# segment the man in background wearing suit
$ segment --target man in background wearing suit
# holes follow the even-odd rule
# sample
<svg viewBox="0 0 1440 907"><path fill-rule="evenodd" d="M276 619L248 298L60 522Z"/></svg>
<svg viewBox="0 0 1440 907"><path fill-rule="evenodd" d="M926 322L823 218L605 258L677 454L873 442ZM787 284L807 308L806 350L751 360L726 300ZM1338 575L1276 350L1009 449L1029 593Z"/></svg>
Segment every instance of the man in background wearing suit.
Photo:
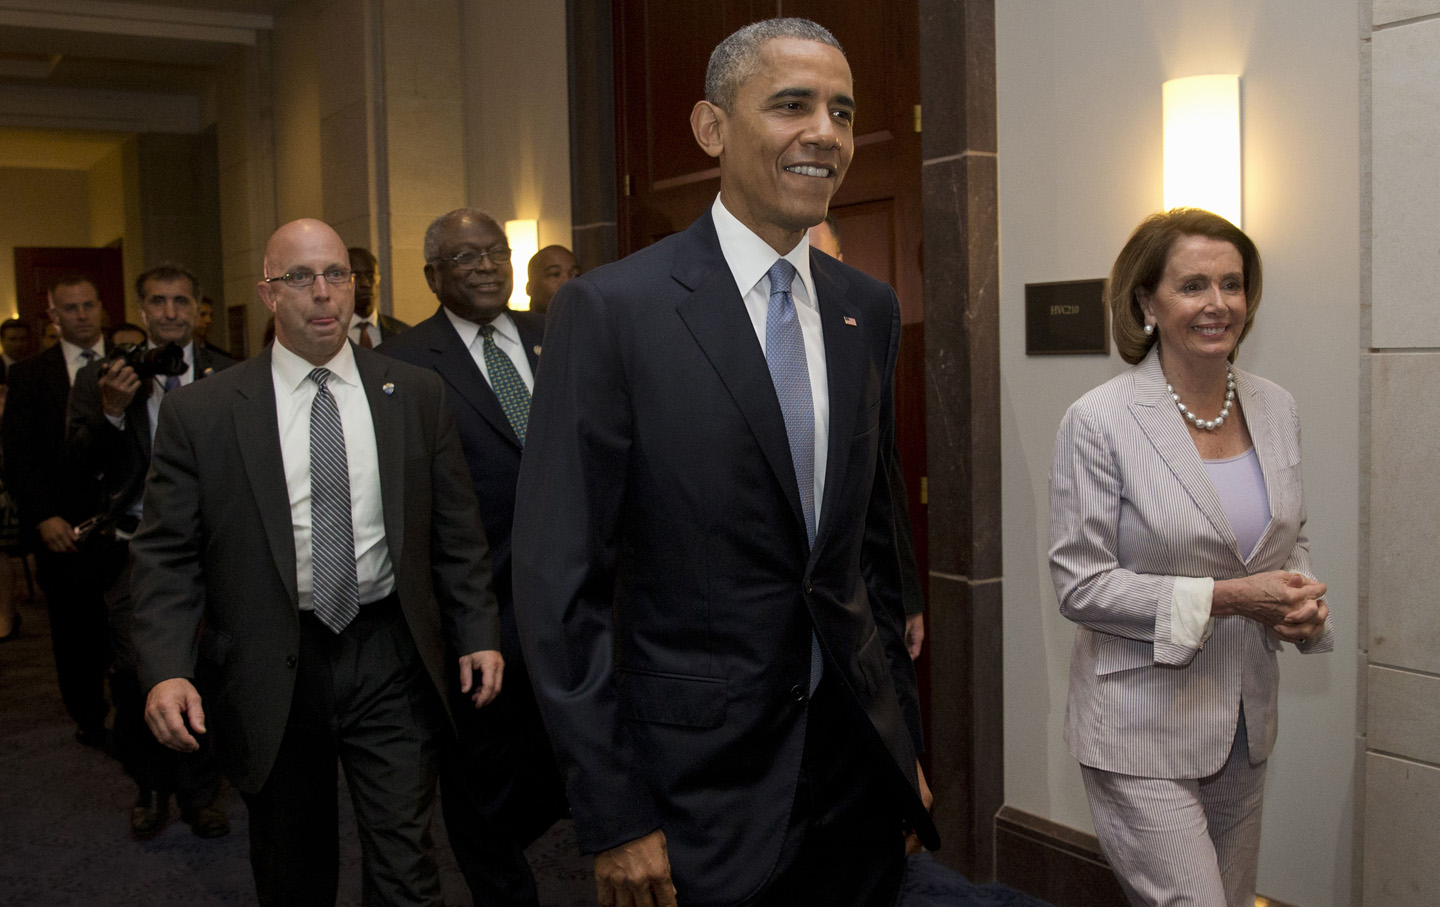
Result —
<svg viewBox="0 0 1440 907"><path fill-rule="evenodd" d="M352 247L347 250L351 270L354 276L355 309L351 319L349 334L351 340L361 347L372 348L408 329L409 325L392 317L379 312L376 307L380 278L377 258L368 250L361 247Z"/></svg>
<svg viewBox="0 0 1440 907"><path fill-rule="evenodd" d="M118 756L139 788L131 816L131 831L140 840L158 835L169 819L169 795L176 794L182 817L198 837L220 837L230 832L227 817L214 803L220 781L209 746L195 753L179 754L159 744L144 723L144 695L140 688L130 631L133 603L130 592L129 543L140 521L142 498L158 410L164 397L235 362L195 342L194 329L200 295L199 282L189 270L170 263L148 269L135 280L139 311L152 350L174 344L183 350L185 370L179 375L153 375L144 383L130 365L112 358L85 367L78 373L69 403L67 451L76 468L99 479L104 495L103 534L114 542L102 542L105 568L98 579L104 589L115 657L109 683L115 706L114 740Z"/></svg>
<svg viewBox="0 0 1440 907"><path fill-rule="evenodd" d="M538 906L535 881L522 851L565 812L564 792L520 651L511 590L510 533L534 372L541 348L543 316L506 309L513 285L513 266L504 231L492 217L472 209L458 209L434 220L424 238L425 278L442 305L433 316L381 346L381 352L437 372L446 382L491 552L494 586L501 616L501 650L506 663L505 690L490 708L457 715L459 748L450 747L442 764L442 808L450 841L476 904Z"/></svg>
<svg viewBox="0 0 1440 907"><path fill-rule="evenodd" d="M50 314L60 333L60 340L41 353L14 365L9 374L9 388L3 425L5 485L20 512L23 527L32 532L39 581L46 598L60 690L66 709L78 726L76 739L87 746L102 747L106 740L105 720L109 709L104 692L104 680L111 658L102 593L95 577L98 567L89 545L78 539L75 527L95 516L101 508L100 492L94 478L70 467L65 451L66 415L71 385L82 367L105 357L105 346L101 331L102 309L95 284L87 277L73 273L54 280L50 290Z"/></svg>
<svg viewBox="0 0 1440 907"><path fill-rule="evenodd" d="M0 322L0 352L0 379L0 383L6 383L9 368L31 354L31 331L28 325L17 317Z"/></svg>
<svg viewBox="0 0 1440 907"><path fill-rule="evenodd" d="M691 124L698 143L721 165L720 197L689 229L565 284L551 308L517 497L514 542L515 600L526 658L564 773L581 849L594 854L599 903L716 904L893 905L904 874L907 825L930 847L938 845L916 756L921 744L915 674L906 649L896 520L905 519L904 490L895 483L892 378L900 335L899 306L891 288L810 249L804 232L822 219L854 153L852 77L843 53L829 32L807 20L781 19L749 25L717 46Z"/></svg>
<svg viewBox="0 0 1440 907"><path fill-rule="evenodd" d="M556 244L541 249L531 257L527 265L527 281L525 289L529 300L530 311L537 313L544 317L555 294L563 284L580 275L581 270L573 253L563 246Z"/></svg>
<svg viewBox="0 0 1440 907"><path fill-rule="evenodd" d="M160 742L193 752L197 735L213 730L217 757L249 807L251 858L261 904L335 904L338 872L337 760L343 764L358 822L366 905L439 904L442 896L429 831L445 711L443 690L457 684L480 707L498 694L503 666L485 542L452 415L439 377L346 342L354 298L345 245L327 224L302 219L280 227L267 244L259 294L276 319L276 342L259 355L165 399L161 404L140 531L132 542L136 648L147 697L146 720Z"/></svg>

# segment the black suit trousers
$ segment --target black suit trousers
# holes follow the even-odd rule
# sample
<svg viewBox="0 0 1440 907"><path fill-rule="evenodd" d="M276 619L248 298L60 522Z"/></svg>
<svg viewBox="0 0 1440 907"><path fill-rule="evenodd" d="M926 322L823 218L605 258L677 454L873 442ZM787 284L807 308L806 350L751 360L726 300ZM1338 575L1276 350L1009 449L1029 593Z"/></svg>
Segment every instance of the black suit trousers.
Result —
<svg viewBox="0 0 1440 907"><path fill-rule="evenodd" d="M494 701L478 711L468 697L456 693L451 701L458 731L457 739L447 741L441 769L441 807L452 849L476 904L488 907L539 907L534 877L522 851L567 812L563 785L523 661L507 661L502 692Z"/></svg>
<svg viewBox="0 0 1440 907"><path fill-rule="evenodd" d="M251 858L259 902L264 907L334 907L338 884L337 762L342 765L354 808L362 851L363 903L368 907L441 904L441 888L430 831L438 769L438 756L445 720L443 707L425 669L395 596L364 607L343 633L335 634L309 612L302 612L295 692L277 760L259 793L244 797L249 811Z"/></svg>
<svg viewBox="0 0 1440 907"><path fill-rule="evenodd" d="M36 551L37 578L46 598L59 688L66 710L83 731L102 728L109 709L105 696L105 680L113 655L109 640L105 607L99 580L103 565L95 550L88 543L76 553L54 553L40 543Z"/></svg>
<svg viewBox="0 0 1440 907"><path fill-rule="evenodd" d="M175 794L183 815L213 803L218 792L220 776L209 737L200 737L201 749L193 753L181 753L159 744L145 721L144 713L147 691L142 688L136 669L130 632L133 601L130 592L129 543L125 540L107 541L96 539L96 557L103 565L100 577L109 581L104 596L115 657L110 679L110 688L115 710L113 741L118 758L141 792L157 791L164 795Z"/></svg>
<svg viewBox="0 0 1440 907"><path fill-rule="evenodd" d="M777 867L763 889L745 907L892 907L898 900L906 866L903 803L907 792L890 780L895 773L886 766L888 759L865 731L867 720L843 691L833 669L828 668L808 706L805 742L795 800Z"/></svg>

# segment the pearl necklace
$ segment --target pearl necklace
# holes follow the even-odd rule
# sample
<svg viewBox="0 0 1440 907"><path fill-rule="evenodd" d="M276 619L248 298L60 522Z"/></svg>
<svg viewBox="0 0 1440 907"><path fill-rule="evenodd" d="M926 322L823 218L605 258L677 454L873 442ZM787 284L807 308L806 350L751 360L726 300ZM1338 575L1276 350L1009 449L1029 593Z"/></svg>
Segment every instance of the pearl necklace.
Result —
<svg viewBox="0 0 1440 907"><path fill-rule="evenodd" d="M1226 368L1227 372L1225 402L1219 415L1213 420L1200 419L1180 401L1179 397L1170 384L1165 385L1170 397L1186 420L1197 428L1208 431L1215 431L1223 425L1231 411L1235 397L1235 381L1233 369L1227 362Z"/></svg>

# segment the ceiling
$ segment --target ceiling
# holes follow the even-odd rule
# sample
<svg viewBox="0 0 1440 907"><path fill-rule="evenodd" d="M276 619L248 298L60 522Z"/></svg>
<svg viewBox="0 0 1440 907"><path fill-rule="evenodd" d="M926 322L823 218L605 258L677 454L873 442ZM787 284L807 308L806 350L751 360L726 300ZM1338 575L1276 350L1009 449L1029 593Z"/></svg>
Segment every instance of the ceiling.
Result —
<svg viewBox="0 0 1440 907"><path fill-rule="evenodd" d="M291 0L30 0L0 0L0 89L7 85L74 89L189 94L203 93L211 67L271 28L274 14Z"/></svg>

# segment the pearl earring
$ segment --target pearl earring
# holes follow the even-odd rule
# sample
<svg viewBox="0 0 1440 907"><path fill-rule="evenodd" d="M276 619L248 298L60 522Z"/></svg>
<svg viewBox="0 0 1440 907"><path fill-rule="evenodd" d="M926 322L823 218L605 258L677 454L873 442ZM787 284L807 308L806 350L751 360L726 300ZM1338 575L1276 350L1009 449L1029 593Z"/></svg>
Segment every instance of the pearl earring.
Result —
<svg viewBox="0 0 1440 907"><path fill-rule="evenodd" d="M1155 328L1153 324L1146 323L1143 328L1144 332L1147 336L1153 335Z"/></svg>

